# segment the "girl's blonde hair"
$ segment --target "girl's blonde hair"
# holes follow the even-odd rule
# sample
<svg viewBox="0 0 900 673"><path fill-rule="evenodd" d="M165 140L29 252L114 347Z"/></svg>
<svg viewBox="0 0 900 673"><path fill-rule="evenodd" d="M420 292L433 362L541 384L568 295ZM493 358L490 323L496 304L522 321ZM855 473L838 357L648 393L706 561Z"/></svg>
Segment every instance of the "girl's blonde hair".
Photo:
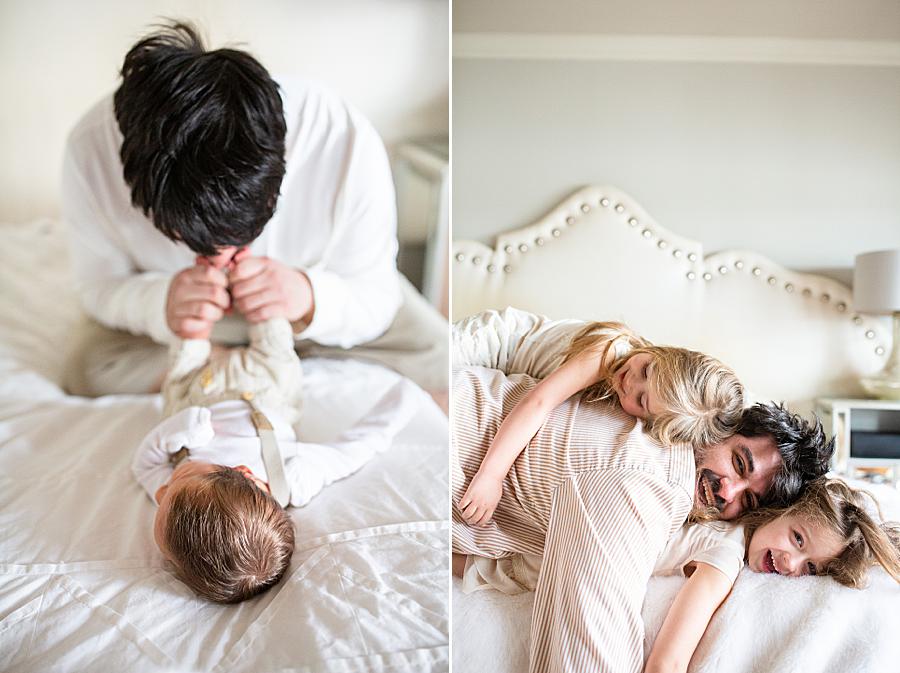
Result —
<svg viewBox="0 0 900 673"><path fill-rule="evenodd" d="M865 510L866 498L870 499L881 520L881 511L875 498L866 491L852 488L841 480L822 477L808 483L799 499L786 509L760 509L745 514L741 521L745 527L745 548L749 548L750 539L759 527L784 516L795 515L815 526L826 528L842 539L846 545L842 552L819 569L817 574L830 576L843 585L855 588L864 588L869 567L879 564L893 579L900 583L900 525L894 522L879 523Z"/></svg>
<svg viewBox="0 0 900 673"><path fill-rule="evenodd" d="M714 358L698 352L674 347L656 346L636 334L625 325L617 322L595 322L587 325L574 336L564 356L564 362L586 353L594 353L610 363L603 379L586 390L585 394L588 401L614 399L616 394L611 385L613 377L630 358L643 353L652 355L653 365L649 377L649 383L664 411L645 422L646 431L663 445L685 443L701 448L718 444L734 434L741 420L743 405L743 387L733 370ZM630 346L629 352L618 357L607 358L611 348L623 340Z"/></svg>

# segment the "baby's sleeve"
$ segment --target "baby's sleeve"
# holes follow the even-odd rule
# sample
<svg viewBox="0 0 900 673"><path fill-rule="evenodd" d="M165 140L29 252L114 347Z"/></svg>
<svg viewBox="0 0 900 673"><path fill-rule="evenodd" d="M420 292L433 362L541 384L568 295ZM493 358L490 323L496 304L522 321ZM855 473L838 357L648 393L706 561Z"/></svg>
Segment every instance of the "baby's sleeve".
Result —
<svg viewBox="0 0 900 673"><path fill-rule="evenodd" d="M132 463L132 473L152 499L159 488L168 481L174 469L169 460L170 454L177 452L180 448L204 446L212 440L214 434L211 423L211 415L209 409L200 407L189 407L157 424L144 438L135 452Z"/></svg>
<svg viewBox="0 0 900 673"><path fill-rule="evenodd" d="M303 442L294 442L293 450L283 447L294 455L286 461L286 475L291 488L290 505L299 507L307 504L322 488L359 470L377 454L385 451L392 446L394 438L409 422L418 408L418 401L423 393L406 379L401 379L391 387L366 416L331 442L319 444Z"/></svg>

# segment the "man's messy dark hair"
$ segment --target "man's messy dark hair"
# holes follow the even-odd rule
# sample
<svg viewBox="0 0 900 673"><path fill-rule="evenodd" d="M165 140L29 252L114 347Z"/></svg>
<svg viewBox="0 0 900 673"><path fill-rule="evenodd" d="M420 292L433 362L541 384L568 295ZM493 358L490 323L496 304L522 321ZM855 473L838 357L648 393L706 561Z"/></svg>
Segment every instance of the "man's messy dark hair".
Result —
<svg viewBox="0 0 900 673"><path fill-rule="evenodd" d="M214 255L219 247L247 245L257 237L274 212L285 169L285 123L280 89L263 66L249 54L232 48L207 51L196 29L188 23L172 23L138 41L126 55L122 68L122 82L114 96L115 115L123 137L120 153L126 183L131 187L132 203L151 218L156 228L173 241L182 241L197 254Z"/></svg>
<svg viewBox="0 0 900 673"><path fill-rule="evenodd" d="M746 437L771 436L782 458L781 468L775 476L769 491L760 503L767 507L786 507L796 500L807 483L825 474L834 450L834 439L827 440L822 424L814 417L811 423L800 416L789 412L783 404L769 403L757 403L744 411L736 433Z"/></svg>

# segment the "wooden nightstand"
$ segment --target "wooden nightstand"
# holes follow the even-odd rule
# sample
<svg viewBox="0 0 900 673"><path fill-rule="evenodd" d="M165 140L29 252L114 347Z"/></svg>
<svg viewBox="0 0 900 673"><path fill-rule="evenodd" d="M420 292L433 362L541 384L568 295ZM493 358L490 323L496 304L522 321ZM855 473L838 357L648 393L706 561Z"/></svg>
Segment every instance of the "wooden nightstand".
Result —
<svg viewBox="0 0 900 673"><path fill-rule="evenodd" d="M816 412L822 422L829 437L835 437L835 452L831 469L846 476L866 479L876 483L888 483L896 485L900 482L900 401L865 399L821 398L816 400Z"/></svg>

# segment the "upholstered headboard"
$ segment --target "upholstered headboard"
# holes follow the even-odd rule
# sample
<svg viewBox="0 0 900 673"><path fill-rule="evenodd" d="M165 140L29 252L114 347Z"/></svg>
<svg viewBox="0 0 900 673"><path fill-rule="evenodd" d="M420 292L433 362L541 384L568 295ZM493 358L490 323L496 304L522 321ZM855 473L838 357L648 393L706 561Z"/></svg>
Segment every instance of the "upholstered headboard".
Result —
<svg viewBox="0 0 900 673"><path fill-rule="evenodd" d="M674 234L655 222L633 198L613 187L587 187L575 193L537 223L499 235L495 249L474 241L458 241L453 244L452 313L454 321L486 308L503 308L509 305L558 318L622 320L655 343L684 346L711 354L732 366L743 380L752 399L785 401L797 412L807 413L813 406L813 398L824 395L860 396L859 376L883 367L890 336L882 324L853 312L851 289L830 278L791 271L752 251L724 251L705 256L701 244Z"/></svg>

